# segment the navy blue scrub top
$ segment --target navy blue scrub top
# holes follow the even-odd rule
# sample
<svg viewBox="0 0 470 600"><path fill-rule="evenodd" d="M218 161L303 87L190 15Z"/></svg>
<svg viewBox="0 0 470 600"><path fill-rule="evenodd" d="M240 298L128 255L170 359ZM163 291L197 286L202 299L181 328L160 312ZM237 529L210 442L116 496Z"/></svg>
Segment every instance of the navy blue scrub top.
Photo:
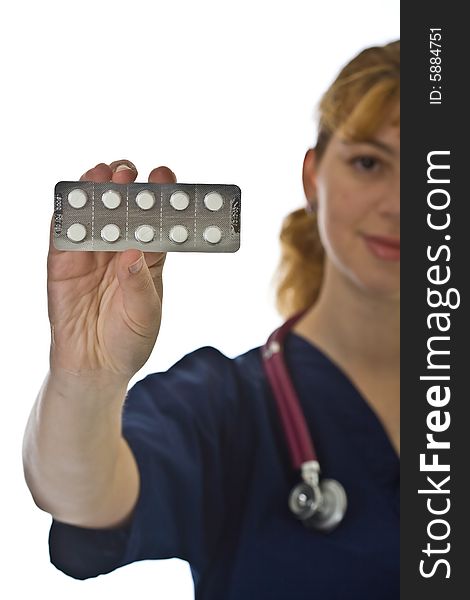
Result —
<svg viewBox="0 0 470 600"><path fill-rule="evenodd" d="M285 359L316 446L323 476L341 481L348 495L348 511L339 528L327 534L306 529L288 510L288 495L300 477L291 467L273 396L263 370L259 347L231 359L212 347L202 347L183 357L166 372L151 374L130 388L123 410L123 434L136 457L142 486L132 519L125 527L110 529L89 529L52 521L49 539L51 562L64 573L78 579L92 578L138 560L177 557L189 562L194 579L196 600L286 600L292 598L299 600L395 600L399 598L399 459L379 419L343 371L315 346L291 330L285 340Z"/></svg>

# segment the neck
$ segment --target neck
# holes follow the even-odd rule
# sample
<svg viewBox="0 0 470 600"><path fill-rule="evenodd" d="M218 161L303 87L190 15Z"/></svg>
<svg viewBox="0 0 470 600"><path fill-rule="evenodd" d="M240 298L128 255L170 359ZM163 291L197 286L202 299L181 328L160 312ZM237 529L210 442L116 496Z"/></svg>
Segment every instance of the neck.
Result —
<svg viewBox="0 0 470 600"><path fill-rule="evenodd" d="M387 432L390 441L399 455L400 408L399 397L400 342L399 335L399 298L387 298L374 296L355 285L330 265L327 260L322 290L319 299L293 327L294 331L309 340L323 351L344 370L376 413Z"/></svg>
<svg viewBox="0 0 470 600"><path fill-rule="evenodd" d="M387 298L375 296L355 285L351 281L341 274L327 260L324 280L319 298L312 308L297 322L293 329L299 334L308 339L325 351L333 358L359 372L370 372L392 378L398 378L400 362L400 315L398 298Z"/></svg>

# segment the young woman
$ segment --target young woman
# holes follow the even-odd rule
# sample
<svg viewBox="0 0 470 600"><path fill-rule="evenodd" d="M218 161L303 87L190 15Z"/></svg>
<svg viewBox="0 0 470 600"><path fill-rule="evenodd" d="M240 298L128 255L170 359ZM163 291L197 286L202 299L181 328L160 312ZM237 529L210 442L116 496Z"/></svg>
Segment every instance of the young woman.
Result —
<svg viewBox="0 0 470 600"><path fill-rule="evenodd" d="M149 375L127 392L128 381L144 365L155 343L160 327L164 254L57 251L51 242L48 259L48 291L51 332L50 369L30 416L24 439L25 477L36 504L53 516L49 542L52 562L65 573L83 580L139 560L178 557L190 562L197 600L284 599L394 599L399 597L399 282L400 271L399 128L399 42L366 49L345 66L321 101L318 143L304 156L303 177L307 206L286 217L281 233L282 257L277 277L279 309L289 323L282 346L285 364L317 453L322 478L338 480L347 498L347 508L329 531L306 526L288 508L292 488L299 482L276 403L276 390L267 375L262 348L255 348L231 360L212 347L200 348L182 358L166 372ZM137 170L128 160L109 164L100 163L81 179L124 183L136 180ZM177 182L173 173L164 166L150 172L149 182Z"/></svg>

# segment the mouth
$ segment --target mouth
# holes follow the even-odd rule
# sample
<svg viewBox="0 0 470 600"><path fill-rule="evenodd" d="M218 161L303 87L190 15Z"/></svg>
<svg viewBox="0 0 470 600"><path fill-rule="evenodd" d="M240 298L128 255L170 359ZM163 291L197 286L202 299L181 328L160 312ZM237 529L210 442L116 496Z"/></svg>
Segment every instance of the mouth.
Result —
<svg viewBox="0 0 470 600"><path fill-rule="evenodd" d="M364 235L364 238L366 245L371 253L376 257L382 260L391 261L400 261L400 239L396 238L381 236L372 236Z"/></svg>

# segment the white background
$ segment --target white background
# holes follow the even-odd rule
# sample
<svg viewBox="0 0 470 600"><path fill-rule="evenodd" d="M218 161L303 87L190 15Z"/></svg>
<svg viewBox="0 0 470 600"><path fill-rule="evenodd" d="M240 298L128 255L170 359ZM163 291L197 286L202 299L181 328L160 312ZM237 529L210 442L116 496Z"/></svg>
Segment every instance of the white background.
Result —
<svg viewBox="0 0 470 600"><path fill-rule="evenodd" d="M187 352L211 344L231 357L259 345L280 322L270 284L279 256L278 236L283 216L305 203L300 173L305 152L315 141L315 105L344 62L367 45L389 42L399 36L399 0L273 1L101 1L62 2L16 2L3 9L0 30L2 109L0 113L2 185L1 271L3 415L1 423L1 596L10 600L33 596L40 599L126 599L137 592L140 598L193 599L192 582L188 565L178 560L141 562L81 583L64 575L49 564L47 538L51 517L36 507L23 480L21 449L23 431L30 409L48 368L49 336L46 289L46 262L49 224L53 206L53 187L58 180L74 180L97 163L129 158L139 169L138 181L146 181L151 168L165 163L175 172L180 182L234 183L242 187L242 247L236 254L168 254L164 272L165 296L161 332L152 356L131 383L149 373L166 369Z"/></svg>

